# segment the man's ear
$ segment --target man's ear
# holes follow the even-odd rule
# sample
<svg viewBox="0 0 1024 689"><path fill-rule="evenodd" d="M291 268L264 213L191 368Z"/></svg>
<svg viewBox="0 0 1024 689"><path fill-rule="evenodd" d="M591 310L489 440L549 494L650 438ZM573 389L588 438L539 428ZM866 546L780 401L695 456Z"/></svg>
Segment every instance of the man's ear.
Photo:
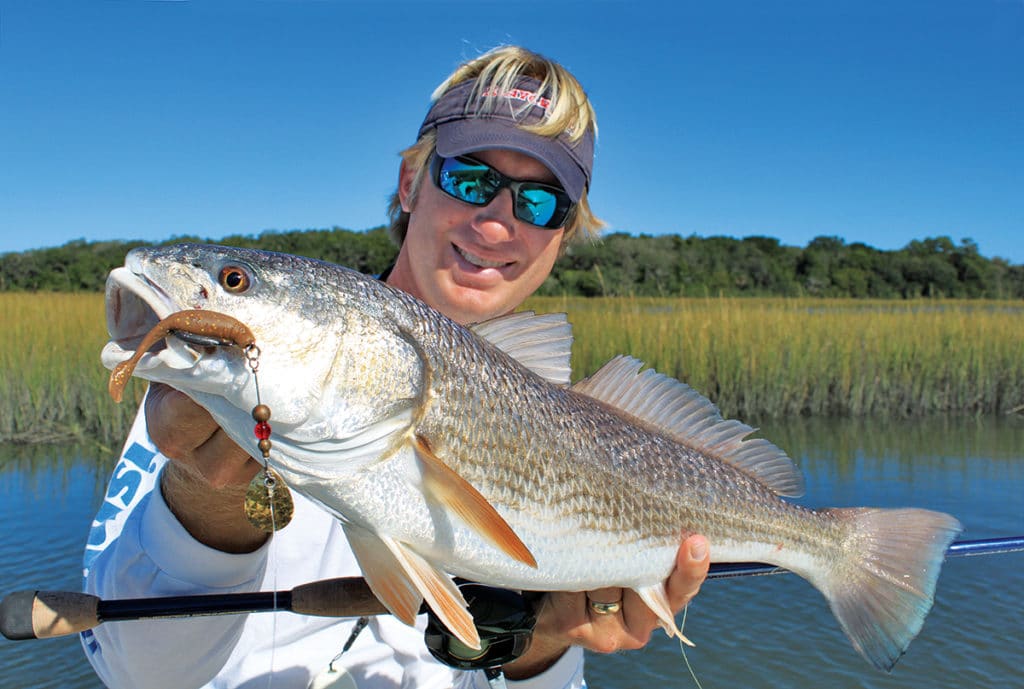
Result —
<svg viewBox="0 0 1024 689"><path fill-rule="evenodd" d="M400 166L398 190L398 194L402 210L407 213L411 213L414 200L413 190L416 173L404 159Z"/></svg>

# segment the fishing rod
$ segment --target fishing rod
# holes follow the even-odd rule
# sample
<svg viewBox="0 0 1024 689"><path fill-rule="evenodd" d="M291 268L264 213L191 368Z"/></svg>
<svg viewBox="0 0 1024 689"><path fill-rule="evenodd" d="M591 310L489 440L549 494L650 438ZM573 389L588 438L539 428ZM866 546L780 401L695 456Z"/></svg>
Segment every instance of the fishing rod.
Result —
<svg viewBox="0 0 1024 689"><path fill-rule="evenodd" d="M945 558L976 556L1020 552L1024 551L1024 536L954 541L947 549ZM758 576L791 573L784 568L762 563L714 563L710 567L708 579L741 577L746 576Z"/></svg>
<svg viewBox="0 0 1024 689"><path fill-rule="evenodd" d="M106 622L145 619L178 618L212 615L286 611L315 616L364 618L389 613L362 577L348 577L316 581L283 591L198 595L106 600L81 592L24 590L8 594L0 604L0 634L11 640L54 638L86 631ZM461 669L494 669L519 657L529 646L536 620L532 603L540 594L527 595L456 579L478 632L481 648L475 649L462 645L424 603L419 612L429 614L424 636L425 644L433 656L449 666Z"/></svg>
<svg viewBox="0 0 1024 689"><path fill-rule="evenodd" d="M386 614L387 610L376 598L362 577L349 577L316 581L282 591L104 600L96 596L79 592L23 590L9 594L0 603L0 631L7 639L18 640L52 638L85 631L105 622L129 620L190 617L194 616L285 611L309 615L333 617L356 617ZM958 541L948 547L946 557L962 557L1009 553L1024 551L1024 536ZM714 563L710 567L707 579L720 579L788 573L787 569L761 563ZM470 586L475 595L466 595L472 614L475 606L486 617L501 617L508 603L503 598L498 606L502 612L495 613L495 600L509 592L477 584L465 584L463 588L464 594ZM523 621L518 619L514 624L517 635L523 633ZM495 639L500 638L500 624L494 624ZM474 619L483 619L474 613Z"/></svg>

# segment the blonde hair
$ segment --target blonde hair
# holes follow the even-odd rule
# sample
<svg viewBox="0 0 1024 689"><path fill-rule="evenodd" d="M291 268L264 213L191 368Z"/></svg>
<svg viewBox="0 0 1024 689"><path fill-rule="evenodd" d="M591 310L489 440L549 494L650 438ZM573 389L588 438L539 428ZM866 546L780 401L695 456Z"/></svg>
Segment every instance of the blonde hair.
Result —
<svg viewBox="0 0 1024 689"><path fill-rule="evenodd" d="M539 136L555 137L564 134L577 141L589 128L596 138L597 126L595 112L581 85L570 72L557 63L529 50L515 46L501 46L459 66L431 95L435 102L456 85L475 79L474 97L495 88L502 92L511 89L522 75L542 82L538 92L547 94L553 104L539 123L521 125L523 129ZM435 150L436 136L434 129L423 134L416 143L400 152L404 163L415 174L407 203L413 206ZM562 248L573 242L596 239L605 223L592 214L585 188L580 199L566 223ZM410 216L403 210L397 189L390 198L388 212L390 218L389 235L400 247L404 241Z"/></svg>

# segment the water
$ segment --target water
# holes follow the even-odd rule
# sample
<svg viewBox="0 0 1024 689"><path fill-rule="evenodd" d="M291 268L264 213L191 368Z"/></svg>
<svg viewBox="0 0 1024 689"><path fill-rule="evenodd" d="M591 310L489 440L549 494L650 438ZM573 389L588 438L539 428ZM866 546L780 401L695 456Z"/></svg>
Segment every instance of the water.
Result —
<svg viewBox="0 0 1024 689"><path fill-rule="evenodd" d="M26 589L41 590L82 590L82 553L91 521L102 499L106 471L94 458L84 459L82 448L66 447L8 448L0 458L0 523L5 527L0 542L0 594ZM0 638L0 687L39 688L102 689L103 685L92 672L76 636L66 638L13 642Z"/></svg>
<svg viewBox="0 0 1024 689"><path fill-rule="evenodd" d="M820 594L795 575L709 581L688 611L685 633L698 645L686 654L703 689L735 688L926 689L1021 686L1020 667L1023 660L1024 617L1020 593L1024 588L1024 553L949 559L940 579L934 607L922 631L890 675L873 670L849 645ZM896 422L881 428L869 422L815 421L763 428L765 436L778 441L798 461L808 481L804 504L838 506L872 505L925 507L955 514L965 526L964 539L1024 535L1024 425L1017 420L984 421ZM696 687L676 644L659 631L650 645L639 653L588 657L588 681L593 689L651 686Z"/></svg>
<svg viewBox="0 0 1024 689"><path fill-rule="evenodd" d="M710 581L689 610L685 633L699 645L686 653L704 689L731 689L735 687L861 689L928 689L1020 686L1024 621L1019 591L1024 590L1024 553L948 560L943 572L934 608L922 632L890 676L873 670L854 652L838 628L823 598L801 579L791 575ZM789 451L803 469L809 486L804 504L842 506L865 505L926 507L954 513L967 527L962 539L1024 535L1024 419L994 420L939 420L896 422L812 421L762 424L764 434ZM33 450L9 447L0 458L0 522L7 527L0 541L0 593L26 589L79 589L82 545L105 483L105 469L88 450L52 447ZM75 638L14 642L0 639L0 687L100 689ZM588 682L595 689L621 689L652 686L695 687L676 645L659 632L644 651L588 658Z"/></svg>

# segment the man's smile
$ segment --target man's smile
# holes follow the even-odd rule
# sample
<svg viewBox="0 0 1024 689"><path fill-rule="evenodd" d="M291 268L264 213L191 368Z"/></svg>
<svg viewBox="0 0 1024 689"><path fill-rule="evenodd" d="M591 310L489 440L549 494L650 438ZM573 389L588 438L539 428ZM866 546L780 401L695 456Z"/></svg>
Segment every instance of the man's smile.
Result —
<svg viewBox="0 0 1024 689"><path fill-rule="evenodd" d="M460 247L453 244L455 251L467 262L475 266L482 268L500 268L511 264L512 262L487 260Z"/></svg>

